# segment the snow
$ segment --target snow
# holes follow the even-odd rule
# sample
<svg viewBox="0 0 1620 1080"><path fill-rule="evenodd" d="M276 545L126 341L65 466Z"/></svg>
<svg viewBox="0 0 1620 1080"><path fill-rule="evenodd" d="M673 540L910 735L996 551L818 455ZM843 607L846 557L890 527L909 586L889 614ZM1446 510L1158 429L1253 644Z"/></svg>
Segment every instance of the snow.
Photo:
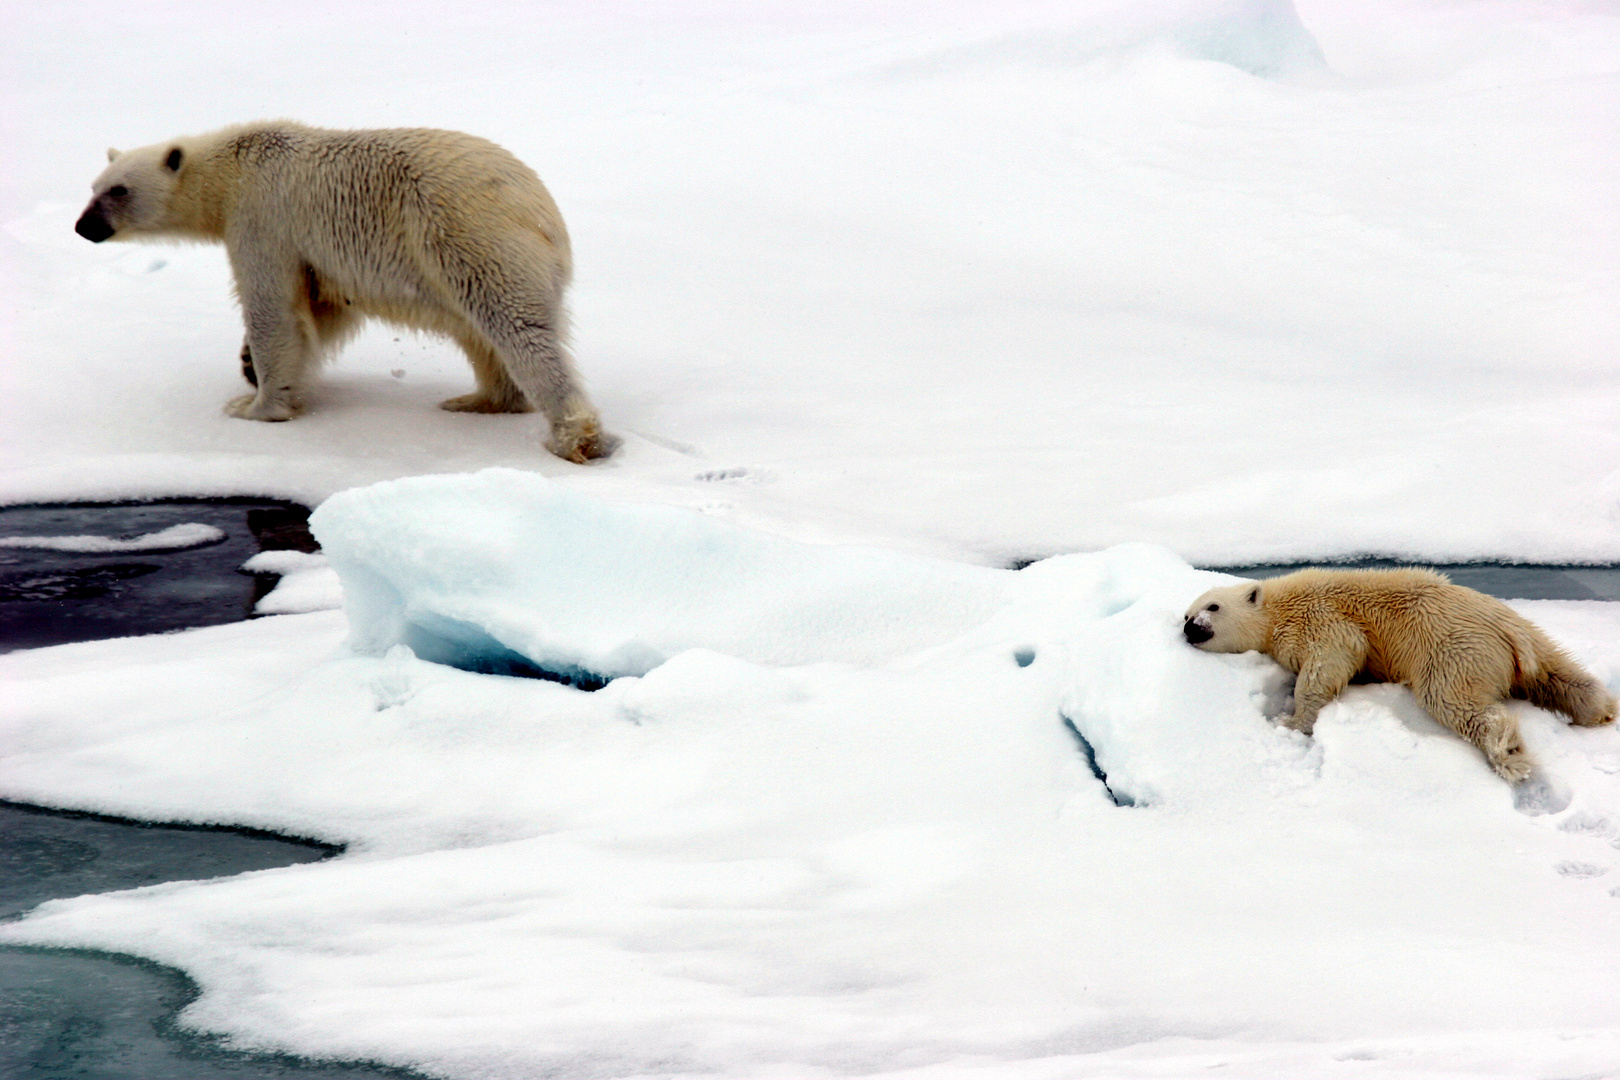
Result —
<svg viewBox="0 0 1620 1080"><path fill-rule="evenodd" d="M1058 557L1016 573L891 554L867 581L822 572L872 566L882 554L750 536L690 510L598 505L495 469L468 477L418 477L344 495L315 520L347 585L389 554L365 526L389 518L420 568L395 613L454 601L431 555L449 500L523 525L504 534L468 518L467 616L489 611L481 547L521 551L545 537L545 564L507 559L506 595L572 580L670 611L698 594L682 646L637 633L671 626L610 609L605 624L673 655L595 691L432 664L372 631L397 619L329 611L156 637L66 646L3 657L8 796L113 813L247 824L349 843L348 855L330 862L54 902L0 931L0 940L134 952L187 970L205 989L183 1020L247 1047L380 1060L446 1076L598 1075L1173 1076L1215 1067L1237 1076L1601 1074L1620 1050L1612 1020L1620 912L1606 875L1620 860L1620 732L1577 728L1517 705L1529 744L1571 800L1558 814L1526 815L1474 750L1427 719L1402 688L1357 686L1323 712L1312 740L1273 726L1287 682L1263 657L1206 655L1179 640L1179 612L1219 576L1146 544ZM849 615L796 660L753 661L709 647L764 603L784 613L803 600ZM1620 611L1598 602L1520 603L1612 685L1620 681ZM978 621L900 650L874 610L892 602L912 614L925 582L948 618L973 605ZM710 555L750 549L784 576L769 593L714 587ZM536 658L588 654L595 624L559 619L531 638L553 651ZM1108 786L1088 769L1069 723L1090 741ZM622 552L616 571L591 540Z"/></svg>
<svg viewBox="0 0 1620 1080"><path fill-rule="evenodd" d="M112 537L92 535L57 536L0 536L0 548L43 550L80 553L118 553L144 551L170 551L202 546L223 540L226 534L216 527L201 523L180 523L164 529L131 537Z"/></svg>
<svg viewBox="0 0 1620 1080"><path fill-rule="evenodd" d="M341 585L335 571L330 570L325 554L285 550L262 551L244 562L240 569L246 573L278 575L273 589L255 603L254 613L258 615L297 614L340 608L343 603Z"/></svg>
<svg viewBox="0 0 1620 1080"><path fill-rule="evenodd" d="M314 503L323 556L267 552L245 569L285 576L250 623L0 655L0 796L145 819L241 824L348 844L340 859L53 902L0 929L0 940L130 952L184 969L203 990L181 1021L246 1047L383 1061L446 1077L1376 1077L1609 1075L1620 1068L1620 737L1513 704L1542 773L1517 793L1395 686L1353 686L1305 738L1275 727L1289 682L1268 660L1198 653L1177 638L1178 614L1229 565L1374 554L1434 561L1620 562L1619 154L1613 154L1620 20L1599 4L1284 0L768 4L321 5L290 0L265 11L88 3L17 8L3 37L5 173L0 178L1 502L254 494ZM220 250L84 244L70 228L103 152L267 114L333 126L437 125L494 137L545 176L574 234L576 356L621 453L585 468L545 456L534 417L449 415L433 406L471 386L466 364L448 343L373 329L326 371L307 415L284 425L229 420L241 330ZM1620 685L1620 613L1610 603L1516 602L1612 688ZM491 673L532 668L579 685Z"/></svg>
<svg viewBox="0 0 1620 1080"><path fill-rule="evenodd" d="M414 477L341 493L325 502L311 518L311 529L342 580L356 650L377 653L401 643L425 657L462 667L508 651L552 672L609 678L643 674L680 651L704 647L755 663L786 665L833 659L870 663L893 658L958 635L984 619L1013 573L946 562L919 563L889 552L848 547L812 547L763 535L667 506L611 506L560 488L539 475L494 468L468 477Z"/></svg>

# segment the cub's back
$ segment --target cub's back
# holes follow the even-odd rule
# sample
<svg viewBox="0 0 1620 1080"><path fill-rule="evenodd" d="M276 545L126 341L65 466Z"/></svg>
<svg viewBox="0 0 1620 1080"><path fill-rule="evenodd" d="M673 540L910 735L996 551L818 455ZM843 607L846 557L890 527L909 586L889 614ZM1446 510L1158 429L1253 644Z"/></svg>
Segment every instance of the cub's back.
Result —
<svg viewBox="0 0 1620 1080"><path fill-rule="evenodd" d="M1359 626L1370 646L1369 667L1386 678L1402 679L1436 652L1462 648L1473 652L1506 650L1505 659L1520 651L1534 628L1498 599L1450 582L1444 575L1421 567L1386 570L1306 570L1290 576L1278 593L1277 618L1331 611ZM1272 608L1272 595L1268 590L1267 607Z"/></svg>

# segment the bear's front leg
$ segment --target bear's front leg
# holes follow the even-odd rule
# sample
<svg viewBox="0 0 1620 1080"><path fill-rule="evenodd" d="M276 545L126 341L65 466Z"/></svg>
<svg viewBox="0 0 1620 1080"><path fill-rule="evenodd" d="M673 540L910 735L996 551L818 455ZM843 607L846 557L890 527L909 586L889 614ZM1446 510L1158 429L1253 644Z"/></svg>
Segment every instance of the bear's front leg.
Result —
<svg viewBox="0 0 1620 1080"><path fill-rule="evenodd" d="M263 259L232 257L247 326L242 356L245 377L258 388L256 393L238 397L227 402L226 413L237 418L267 421L286 421L303 410L303 381L312 358L313 344L307 320L299 318L297 277L283 269L279 271Z"/></svg>

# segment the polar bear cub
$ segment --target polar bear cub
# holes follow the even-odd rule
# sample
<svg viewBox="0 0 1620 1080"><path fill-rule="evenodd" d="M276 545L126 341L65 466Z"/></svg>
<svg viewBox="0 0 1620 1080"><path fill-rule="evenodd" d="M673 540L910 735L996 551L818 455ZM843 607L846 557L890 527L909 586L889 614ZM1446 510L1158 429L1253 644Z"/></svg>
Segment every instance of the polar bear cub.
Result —
<svg viewBox="0 0 1620 1080"><path fill-rule="evenodd" d="M476 375L476 392L441 403L454 412L544 412L551 426L549 450L578 463L610 454L619 441L601 431L597 412L580 387L566 343L564 295L572 274L569 238L556 205L536 174L498 145L463 133L427 129L329 130L278 121L246 124L124 152L113 151L75 230L90 241L150 238L221 242L227 249L246 325L242 371L256 391L228 402L227 411L235 417L269 421L289 420L303 409L307 380L320 359L337 349L369 317L448 336L462 346Z"/></svg>
<svg viewBox="0 0 1620 1080"><path fill-rule="evenodd" d="M1493 769L1510 781L1524 780L1533 768L1515 721L1500 702L1517 695L1539 707L1564 714L1577 725L1602 725L1616 719L1616 697L1547 638L1541 630L1498 600L1453 583L1435 571L1411 568L1391 570L1304 570L1261 582L1247 582L1208 590L1187 610L1182 628L1187 642L1212 652L1264 651L1297 676L1294 714L1281 720L1287 726L1310 735L1319 711L1359 674L1374 681L1405 683L1432 717L1482 750Z"/></svg>

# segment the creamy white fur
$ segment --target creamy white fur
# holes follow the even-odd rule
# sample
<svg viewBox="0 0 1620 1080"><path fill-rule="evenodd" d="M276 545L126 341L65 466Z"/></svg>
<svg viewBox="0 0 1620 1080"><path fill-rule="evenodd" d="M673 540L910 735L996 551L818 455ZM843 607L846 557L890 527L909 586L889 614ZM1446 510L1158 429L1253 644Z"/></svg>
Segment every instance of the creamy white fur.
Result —
<svg viewBox="0 0 1620 1080"><path fill-rule="evenodd" d="M1282 722L1310 735L1319 711L1359 675L1371 681L1405 683L1434 718L1481 749L1495 770L1509 781L1525 779L1533 767L1514 719L1500 702L1515 695L1587 727L1611 723L1617 714L1615 697L1532 623L1495 598L1450 582L1430 569L1332 570L1312 568L1262 582L1247 582L1210 589L1191 605L1184 616L1184 636L1199 648L1215 652L1263 651L1297 675L1294 713Z"/></svg>
<svg viewBox="0 0 1620 1080"><path fill-rule="evenodd" d="M618 441L601 432L596 411L580 387L568 349L563 296L573 273L568 235L554 202L536 174L496 144L466 134L431 129L331 130L280 121L242 125L110 155L77 230L89 239L172 238L221 242L227 247L246 324L243 373L258 389L227 404L232 416L284 421L303 411L307 382L316 363L343 343L367 317L449 336L464 348L478 381L475 392L442 403L447 410L485 412L542 411L551 423L549 450L576 463L609 454Z"/></svg>

